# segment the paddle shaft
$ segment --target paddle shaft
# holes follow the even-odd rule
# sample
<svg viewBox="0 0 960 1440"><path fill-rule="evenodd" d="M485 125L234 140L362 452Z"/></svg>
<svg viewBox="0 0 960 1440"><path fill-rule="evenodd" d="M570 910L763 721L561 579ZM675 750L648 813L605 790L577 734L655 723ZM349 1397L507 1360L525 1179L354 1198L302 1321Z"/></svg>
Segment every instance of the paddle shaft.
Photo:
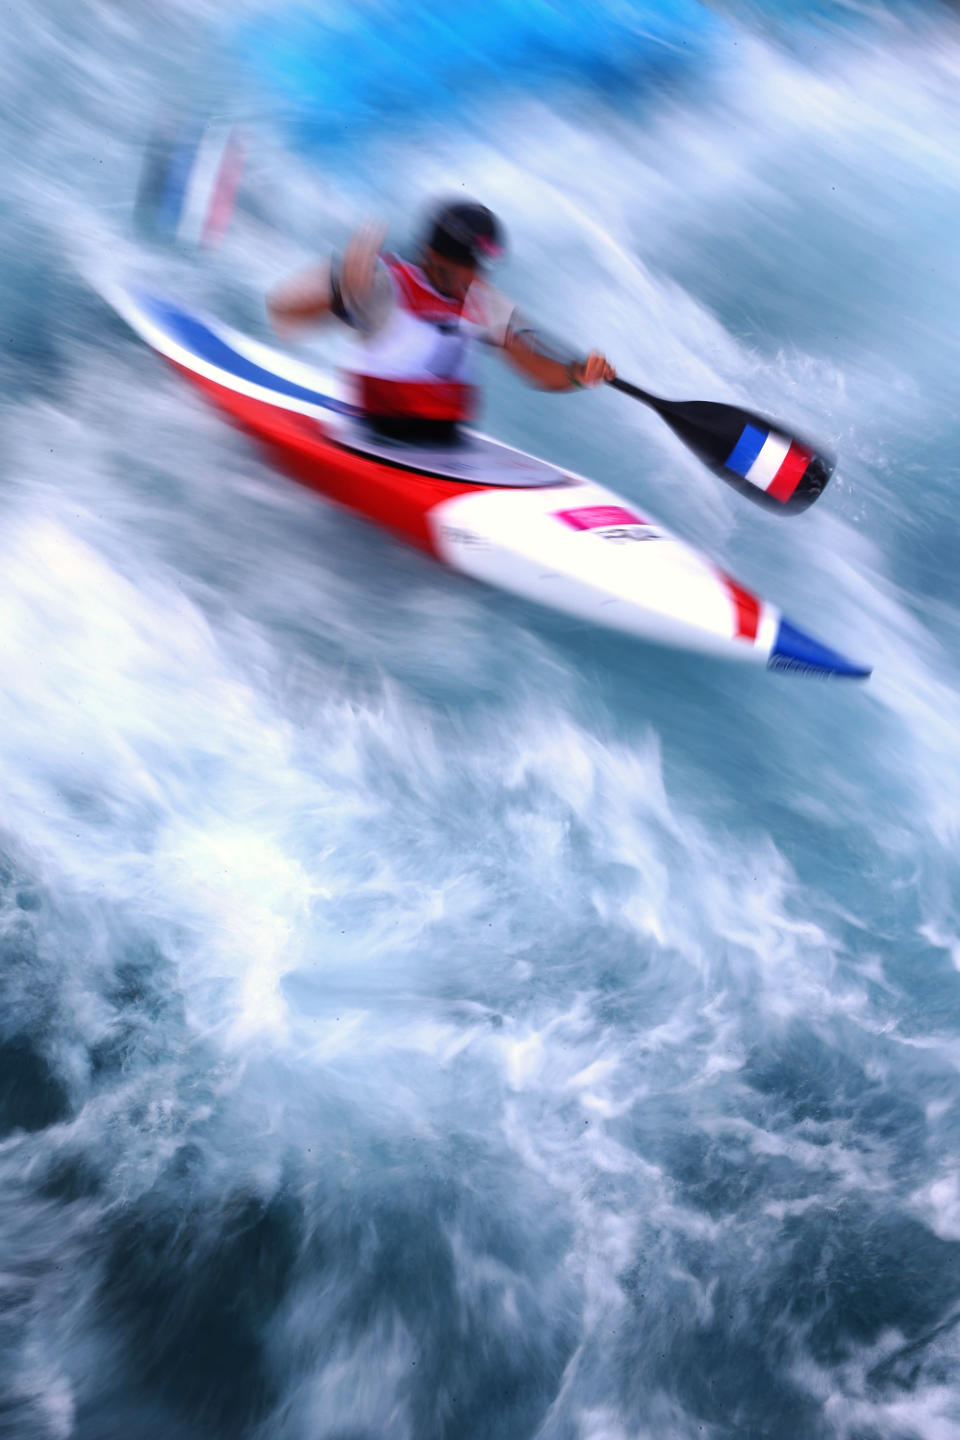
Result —
<svg viewBox="0 0 960 1440"><path fill-rule="evenodd" d="M611 387L659 410L664 402L654 395L627 381L618 377L606 382Z"/></svg>

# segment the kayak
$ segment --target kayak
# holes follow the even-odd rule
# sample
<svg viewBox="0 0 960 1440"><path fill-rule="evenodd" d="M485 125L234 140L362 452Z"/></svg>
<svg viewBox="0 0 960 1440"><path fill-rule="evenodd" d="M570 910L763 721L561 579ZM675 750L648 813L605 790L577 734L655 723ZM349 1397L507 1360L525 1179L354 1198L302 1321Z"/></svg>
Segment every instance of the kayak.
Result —
<svg viewBox="0 0 960 1440"><path fill-rule="evenodd" d="M235 423L256 438L283 472L410 542L457 571L557 610L650 641L800 674L866 679L871 668L851 661L794 626L778 610L614 492L589 479L472 430L454 447L421 446L374 437L349 399L343 380L150 290L136 286L108 286L102 292L131 328Z"/></svg>

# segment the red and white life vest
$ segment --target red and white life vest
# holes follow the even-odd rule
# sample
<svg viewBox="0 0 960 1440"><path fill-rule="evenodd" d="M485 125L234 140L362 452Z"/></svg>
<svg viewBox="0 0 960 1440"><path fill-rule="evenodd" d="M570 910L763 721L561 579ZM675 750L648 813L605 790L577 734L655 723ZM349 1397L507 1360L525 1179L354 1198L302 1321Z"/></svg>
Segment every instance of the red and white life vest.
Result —
<svg viewBox="0 0 960 1440"><path fill-rule="evenodd" d="M381 257L392 282L394 301L385 323L371 335L365 335L354 372L360 406L371 416L453 421L469 420L476 411L477 387L473 379L473 353L478 343L503 345L513 306L504 296L480 280L474 280L464 300L451 299L435 291L420 268L389 254Z"/></svg>

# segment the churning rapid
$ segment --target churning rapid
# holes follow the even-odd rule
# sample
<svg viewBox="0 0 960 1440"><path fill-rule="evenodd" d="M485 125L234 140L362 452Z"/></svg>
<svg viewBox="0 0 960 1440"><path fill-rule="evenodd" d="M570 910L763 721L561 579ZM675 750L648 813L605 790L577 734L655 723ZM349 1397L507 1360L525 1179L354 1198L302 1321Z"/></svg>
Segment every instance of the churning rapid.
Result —
<svg viewBox="0 0 960 1440"><path fill-rule="evenodd" d="M21 1440L785 1440L956 1440L960 1435L960 919L960 596L956 568L960 29L954 9L896 4L497 3L348 5L47 0L0 17L0 238L0 785L0 1433ZM281 477L111 316L84 276L140 276L262 335L268 287L375 214L404 246L424 199L462 190L496 209L512 239L499 283L549 332L607 351L623 375L666 395L733 400L790 422L837 448L841 468L817 506L795 520L759 511L708 474L650 413L614 392L544 396L490 363L485 428L611 485L837 647L876 666L867 686L819 685L655 648L563 620L458 578ZM137 235L131 208L145 143L159 120L210 113L244 125L248 160L231 228L217 251L187 254Z"/></svg>

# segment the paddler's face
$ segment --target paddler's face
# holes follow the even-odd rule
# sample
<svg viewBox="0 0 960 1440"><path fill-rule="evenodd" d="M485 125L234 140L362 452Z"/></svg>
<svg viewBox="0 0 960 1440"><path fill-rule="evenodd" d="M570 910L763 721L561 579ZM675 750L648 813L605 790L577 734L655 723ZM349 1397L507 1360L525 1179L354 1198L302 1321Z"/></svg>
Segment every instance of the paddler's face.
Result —
<svg viewBox="0 0 960 1440"><path fill-rule="evenodd" d="M464 299L476 275L475 267L456 262L439 254L431 248L426 248L424 260L424 271L433 288L448 298L460 301Z"/></svg>

